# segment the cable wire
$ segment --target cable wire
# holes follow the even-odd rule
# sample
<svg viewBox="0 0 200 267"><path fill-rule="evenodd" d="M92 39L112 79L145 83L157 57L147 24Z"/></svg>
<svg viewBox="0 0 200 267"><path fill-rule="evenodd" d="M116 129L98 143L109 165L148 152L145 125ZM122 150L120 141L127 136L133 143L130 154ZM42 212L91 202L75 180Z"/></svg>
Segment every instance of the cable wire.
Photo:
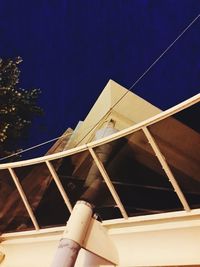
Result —
<svg viewBox="0 0 200 267"><path fill-rule="evenodd" d="M156 58L153 62L144 72L128 89L113 105L91 129L86 133L83 137L75 146L78 146L96 127L99 123L101 121L112 111L115 106L119 104L124 97L130 92L132 91L132 90L139 82L157 63L174 45L191 27L198 19L200 16L200 14L198 14L189 24L177 37L160 55L160 56ZM67 136L70 134L66 135L65 135L54 138L50 140L31 147L12 154L8 156L1 158L0 157L0 161L2 161L4 160L23 153L34 149L49 143L57 140L60 138L62 138Z"/></svg>
<svg viewBox="0 0 200 267"><path fill-rule="evenodd" d="M80 144L90 132L92 132L94 128L98 125L99 121L103 120L107 115L107 114L111 112L115 106L119 104L124 97L130 92L132 91L132 90L146 74L150 71L161 58L169 51L172 47L184 34L198 19L200 16L200 14L197 15L192 21L177 37L161 54L147 69L130 87L128 89L111 107L102 117L91 129L76 145L76 146Z"/></svg>
<svg viewBox="0 0 200 267"><path fill-rule="evenodd" d="M20 150L20 151L4 157L0 158L0 161L2 161L6 159L10 158L14 156L16 156L23 153L34 149L42 146L57 140L68 136L72 135L72 133L68 133L68 134L63 135L52 139L41 143L36 145L23 150Z"/></svg>

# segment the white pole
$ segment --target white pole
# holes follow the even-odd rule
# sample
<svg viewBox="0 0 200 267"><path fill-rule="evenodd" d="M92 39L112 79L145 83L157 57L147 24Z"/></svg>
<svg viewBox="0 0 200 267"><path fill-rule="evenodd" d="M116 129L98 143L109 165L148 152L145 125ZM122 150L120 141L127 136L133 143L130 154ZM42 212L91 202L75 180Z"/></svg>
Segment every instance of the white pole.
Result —
<svg viewBox="0 0 200 267"><path fill-rule="evenodd" d="M51 267L74 267L79 251L82 246L89 226L93 215L93 209L92 205L84 201L78 201L75 206L67 223L66 229L64 232L62 239L61 239L52 264Z"/></svg>

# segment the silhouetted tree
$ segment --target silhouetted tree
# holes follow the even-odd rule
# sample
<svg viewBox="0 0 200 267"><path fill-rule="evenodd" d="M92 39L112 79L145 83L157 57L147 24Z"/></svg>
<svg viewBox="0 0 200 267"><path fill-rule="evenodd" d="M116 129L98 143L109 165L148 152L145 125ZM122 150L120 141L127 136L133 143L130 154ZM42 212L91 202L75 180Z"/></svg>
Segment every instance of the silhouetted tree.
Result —
<svg viewBox="0 0 200 267"><path fill-rule="evenodd" d="M22 89L18 87L20 71L18 66L23 60L19 57L12 59L0 59L0 157L8 155L19 149L19 141L27 131L32 122L32 118L36 115L42 114L42 110L37 104L38 97L41 92L40 89L32 89L30 90Z"/></svg>

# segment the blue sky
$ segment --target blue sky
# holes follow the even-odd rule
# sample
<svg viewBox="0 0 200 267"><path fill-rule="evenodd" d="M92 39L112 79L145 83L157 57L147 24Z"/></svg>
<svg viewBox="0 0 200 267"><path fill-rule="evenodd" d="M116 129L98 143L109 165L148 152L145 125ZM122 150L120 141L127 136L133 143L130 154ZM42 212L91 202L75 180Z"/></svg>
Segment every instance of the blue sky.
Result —
<svg viewBox="0 0 200 267"><path fill-rule="evenodd" d="M42 92L40 103L44 110L44 117L34 120L29 139L24 142L23 146L27 147L42 142L60 135L68 127L74 127L78 121L84 118L109 79L112 79L126 87L130 87L134 82L164 50L200 12L200 0L84 0L80 1L72 0L30 0L0 0L0 57L11 57L20 56L24 59L21 68L21 75L20 84L22 88L41 88ZM134 92L162 109L166 109L198 93L200 86L200 18L177 43L137 85L133 90Z"/></svg>

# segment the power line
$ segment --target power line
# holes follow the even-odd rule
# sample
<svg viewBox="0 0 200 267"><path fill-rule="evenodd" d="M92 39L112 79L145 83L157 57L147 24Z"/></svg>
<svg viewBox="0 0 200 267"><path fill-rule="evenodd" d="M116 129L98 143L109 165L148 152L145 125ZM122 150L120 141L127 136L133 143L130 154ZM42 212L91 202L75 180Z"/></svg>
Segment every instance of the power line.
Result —
<svg viewBox="0 0 200 267"><path fill-rule="evenodd" d="M113 105L91 129L86 133L83 137L76 145L77 146L84 140L86 136L87 136L96 128L100 121L102 121L113 109L116 105L118 105L127 94L132 91L132 90L140 81L158 62L175 44L191 27L198 19L200 16L200 14L198 14L189 24L186 28L183 29L183 30L177 37L153 62L144 72L128 89ZM36 145L31 147L12 154L8 156L1 158L0 157L0 161L2 161L4 160L23 153L34 149L49 143L52 142L69 135L70 134L62 136L61 136L54 138L50 140Z"/></svg>
<svg viewBox="0 0 200 267"><path fill-rule="evenodd" d="M170 50L173 46L185 33L198 19L200 16L200 14L197 15L192 21L177 37L161 54L146 70L129 88L114 104L102 117L99 121L103 120L111 111L115 106L119 104L124 97L130 92L132 91L132 90L146 74L150 71L163 56ZM80 144L89 133L90 135L90 132L94 130L94 129L98 124L100 122L97 122L89 132L76 144L76 146Z"/></svg>
<svg viewBox="0 0 200 267"><path fill-rule="evenodd" d="M68 136L72 135L72 133L68 133L68 134L63 135L52 139L41 143L36 145L23 150L20 150L20 151L4 157L0 158L0 161L2 161L6 159L10 158L14 156L16 156L23 153L34 149L42 146L57 140Z"/></svg>

